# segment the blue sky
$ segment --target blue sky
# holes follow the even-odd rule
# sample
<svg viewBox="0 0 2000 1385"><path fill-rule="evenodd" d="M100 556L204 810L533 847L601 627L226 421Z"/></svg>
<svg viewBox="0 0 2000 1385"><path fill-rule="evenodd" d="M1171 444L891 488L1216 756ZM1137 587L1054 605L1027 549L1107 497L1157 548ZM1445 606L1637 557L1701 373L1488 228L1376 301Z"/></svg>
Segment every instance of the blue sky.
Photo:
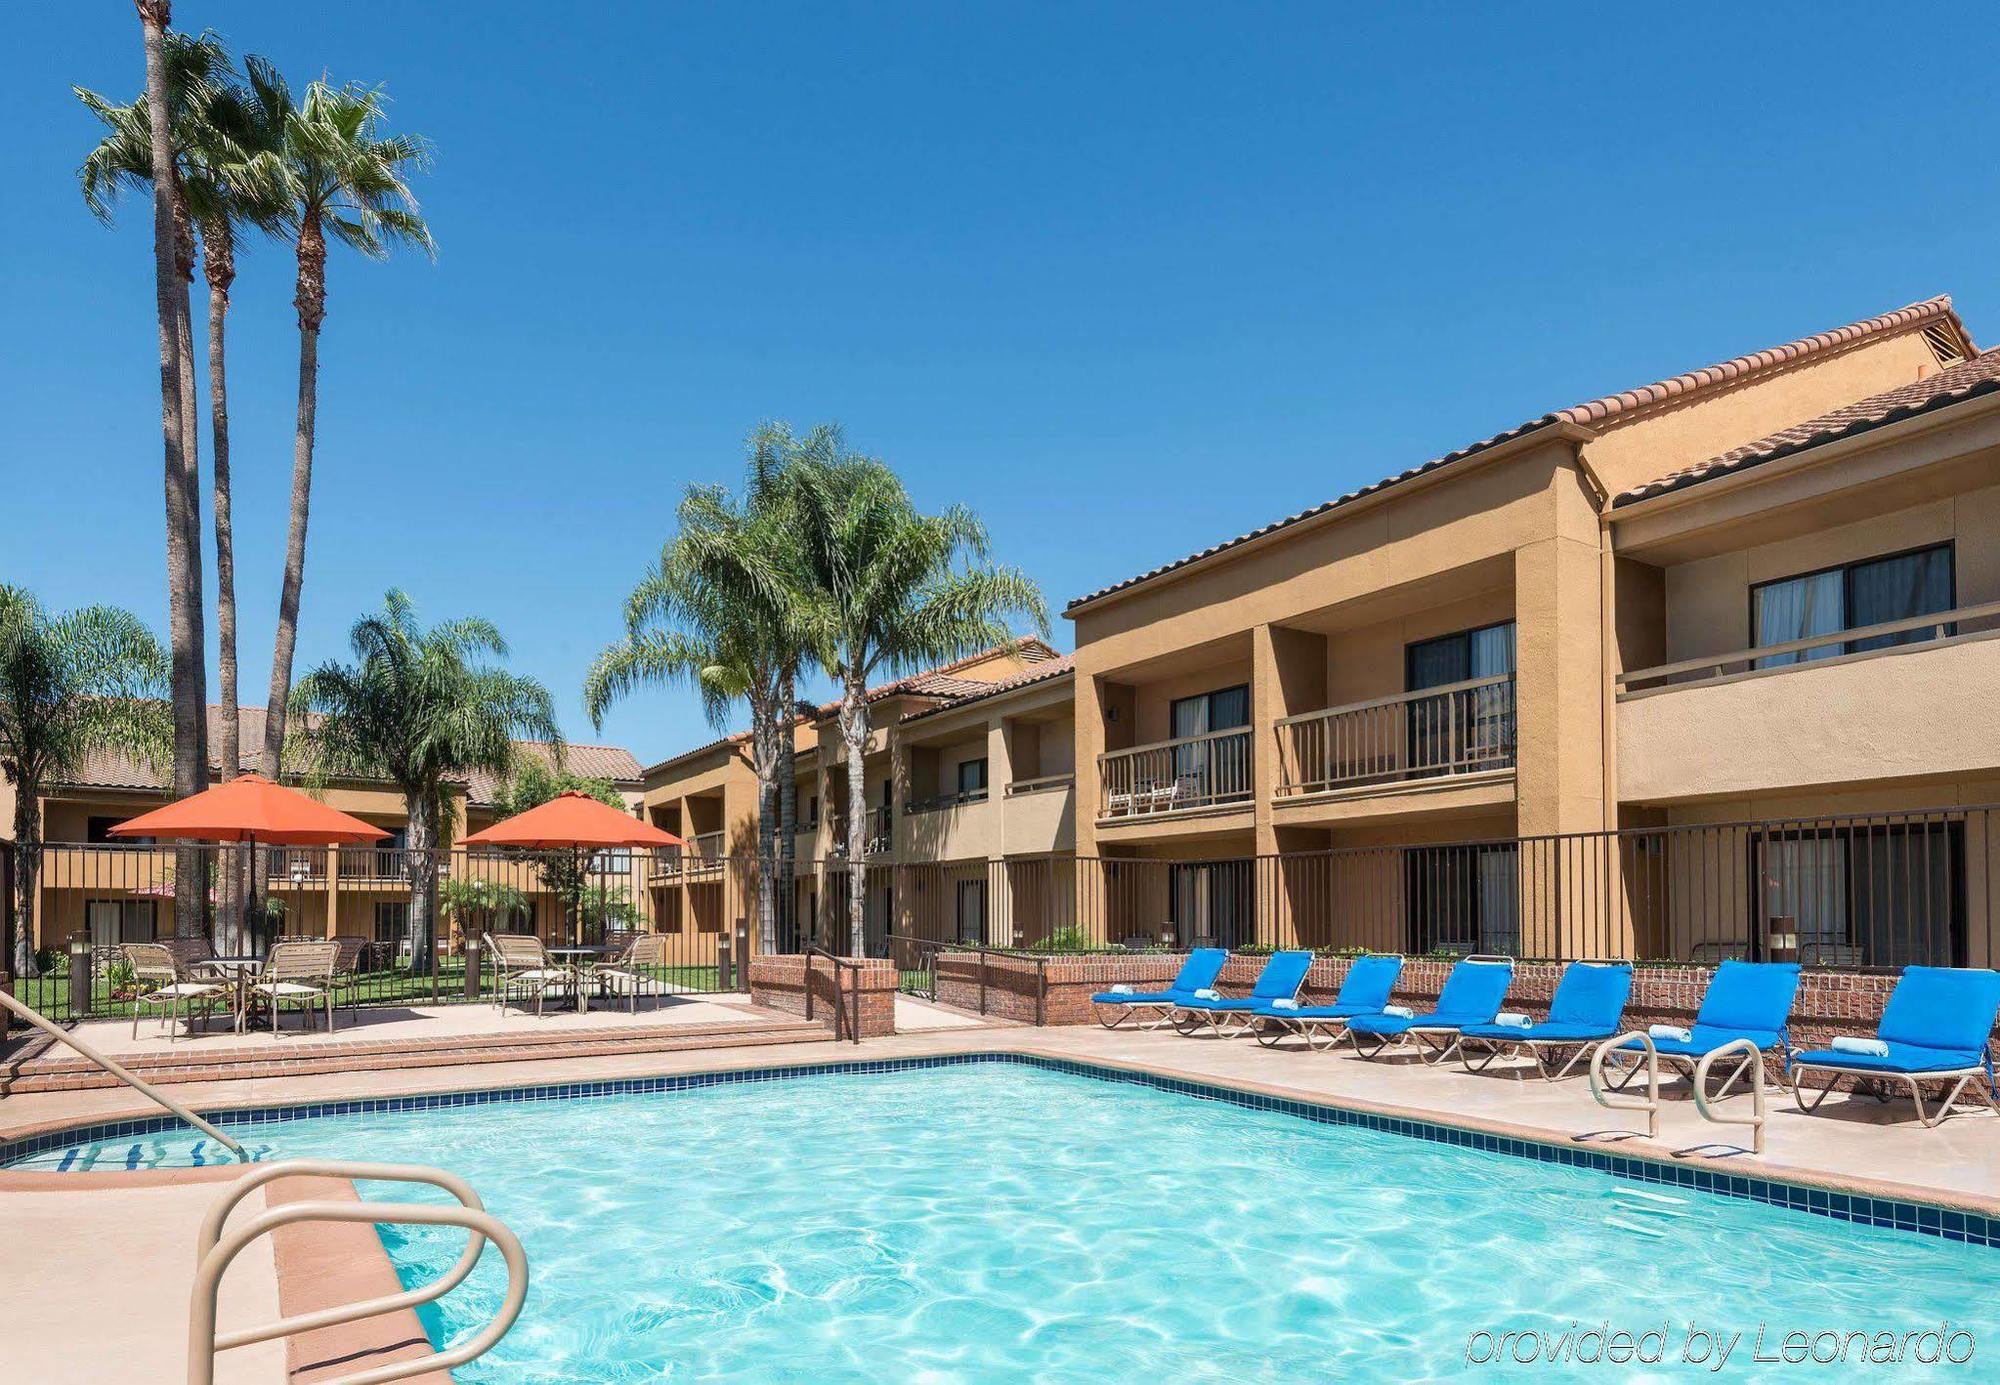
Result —
<svg viewBox="0 0 2000 1385"><path fill-rule="evenodd" d="M397 124L434 140L437 166L421 183L439 259L332 264L300 666L342 652L349 622L398 584L432 617L485 613L556 693L572 736L627 744L648 761L710 737L693 699L675 691L632 698L591 733L576 688L689 481L736 481L743 435L761 418L844 422L854 444L894 463L924 504L970 503L1059 609L1067 599L1562 405L1950 291L1979 340L1999 338L1991 97L2000 51L1992 26L1877 7L838 5L267 4L178 0L174 22L272 57L292 76L387 82ZM72 174L94 128L66 90L72 81L128 97L144 79L131 4L40 1L12 15L0 63L7 254L0 256L0 431L7 505L0 573L57 605L120 602L164 628L160 447L147 209L133 202L112 231L84 212ZM231 333L244 700L263 700L283 541L296 347L288 255L265 245L246 253Z"/></svg>

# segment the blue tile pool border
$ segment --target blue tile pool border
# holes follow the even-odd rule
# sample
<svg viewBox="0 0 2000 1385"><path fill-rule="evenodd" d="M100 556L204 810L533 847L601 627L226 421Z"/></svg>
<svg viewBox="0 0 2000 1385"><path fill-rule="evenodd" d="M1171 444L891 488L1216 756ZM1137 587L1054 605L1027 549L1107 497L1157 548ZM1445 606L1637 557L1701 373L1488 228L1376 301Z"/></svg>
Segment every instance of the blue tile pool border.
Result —
<svg viewBox="0 0 2000 1385"><path fill-rule="evenodd" d="M885 1074L973 1064L1012 1065L1131 1085L1285 1115L1317 1123L1355 1127L1518 1158L1597 1171L1629 1181L1670 1185L1847 1221L1986 1246L2000 1245L2000 1217L1925 1203L1883 1198L1618 1154L1601 1148L1499 1135L1428 1120L1392 1116L1248 1091L1220 1084L1034 1054L979 1052L875 1060L853 1060L748 1069L311 1103L294 1103L200 1113L221 1128L230 1129L325 1117L456 1108L501 1103L578 1100L683 1091L717 1086L842 1074ZM164 1116L72 1126L0 1143L0 1171L54 1149L156 1134L183 1126L177 1118Z"/></svg>

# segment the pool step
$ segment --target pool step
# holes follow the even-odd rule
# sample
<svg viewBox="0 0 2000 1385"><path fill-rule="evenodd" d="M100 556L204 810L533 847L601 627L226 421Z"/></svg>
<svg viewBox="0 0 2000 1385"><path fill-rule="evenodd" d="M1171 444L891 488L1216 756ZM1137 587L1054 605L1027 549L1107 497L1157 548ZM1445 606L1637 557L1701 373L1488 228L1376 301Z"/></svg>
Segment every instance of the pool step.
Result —
<svg viewBox="0 0 2000 1385"><path fill-rule="evenodd" d="M801 1020L756 1018L746 1022L445 1036L402 1040L289 1039L247 1047L204 1050L198 1038L184 1042L171 1052L119 1056L121 1062L147 1080L164 1085L359 1071L410 1069L825 1041L828 1029ZM98 1089L119 1086L116 1078L78 1059L35 1057L0 1068L0 1094Z"/></svg>

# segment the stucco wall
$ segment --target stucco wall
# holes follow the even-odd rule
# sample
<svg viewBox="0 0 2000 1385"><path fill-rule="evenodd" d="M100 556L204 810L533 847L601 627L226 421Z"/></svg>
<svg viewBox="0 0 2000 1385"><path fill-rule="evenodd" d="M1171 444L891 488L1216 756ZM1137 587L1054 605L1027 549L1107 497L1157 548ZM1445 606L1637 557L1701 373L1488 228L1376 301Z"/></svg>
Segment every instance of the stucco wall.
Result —
<svg viewBox="0 0 2000 1385"><path fill-rule="evenodd" d="M2000 719L1993 715L1993 689L2000 684L2000 639L1976 638L1959 643L1895 648L1833 661L1795 665L1727 681L1672 687L1626 698L1617 704L1619 789L1622 799L1646 802L1952 774L2000 767Z"/></svg>

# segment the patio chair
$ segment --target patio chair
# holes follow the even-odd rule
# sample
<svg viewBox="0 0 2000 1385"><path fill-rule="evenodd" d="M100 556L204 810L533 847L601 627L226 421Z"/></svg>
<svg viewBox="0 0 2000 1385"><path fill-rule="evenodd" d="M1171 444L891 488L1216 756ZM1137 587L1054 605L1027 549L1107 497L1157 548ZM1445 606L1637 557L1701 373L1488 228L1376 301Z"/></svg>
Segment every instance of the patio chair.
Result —
<svg viewBox="0 0 2000 1385"><path fill-rule="evenodd" d="M1931 1129L1951 1115L1968 1084L1980 1079L1973 1091L1990 1112L2000 1112L1996 1104L1995 1075L1988 1042L2000 1008L2000 974L1992 970L1909 966L1903 971L1879 1021L1875 1042L1835 1039L1832 1047L1791 1052L1790 1065L1794 1097L1801 1111L1816 1112L1841 1077L1874 1079L1879 1083L1878 1100L1887 1102L1892 1082L1907 1083L1921 1125ZM1952 1083L1933 1113L1926 1112L1920 1082ZM1806 1099L1805 1074L1816 1070L1829 1076L1810 1103Z"/></svg>
<svg viewBox="0 0 2000 1385"><path fill-rule="evenodd" d="M335 968L340 951L338 942L330 939L276 943L249 989L251 995L264 998L271 1007L273 1035L280 1032L281 1008L287 1001L300 1008L302 1029L311 1029L313 1008L323 1006L328 1035L334 1031L333 993Z"/></svg>
<svg viewBox="0 0 2000 1385"><path fill-rule="evenodd" d="M660 997L673 993L671 986L657 974L668 966L667 946L668 940L664 935L641 933L632 936L629 944L615 960L592 969L589 976L614 996L622 996L628 1000L628 1012L636 1014L637 999L643 994L653 995L657 1011Z"/></svg>
<svg viewBox="0 0 2000 1385"><path fill-rule="evenodd" d="M1354 958L1332 1004L1308 1006L1275 1002L1257 1009L1255 1013L1261 1024L1256 1035L1258 1042L1270 1048L1289 1035L1304 1037L1309 1048L1325 1050L1337 1044L1339 1032L1352 1020L1361 1016L1382 1013L1400 975L1404 959L1394 955L1367 955Z"/></svg>
<svg viewBox="0 0 2000 1385"><path fill-rule="evenodd" d="M1395 1047L1416 1047L1425 1062L1440 1062L1456 1048L1460 1031L1466 1026L1493 1023L1513 979L1513 960L1509 957L1472 955L1455 963L1442 988L1432 1011L1421 1013L1385 1013L1360 1016L1350 1020L1344 1033L1363 1057L1375 1058Z"/></svg>
<svg viewBox="0 0 2000 1385"><path fill-rule="evenodd" d="M1313 954L1305 951L1274 952L1262 969L1250 995L1238 998L1222 997L1212 987L1199 989L1187 1001L1175 1003L1171 1019L1181 1033L1190 1035L1206 1027L1222 1038L1246 1032L1255 1024L1258 1010L1273 1000L1295 998L1313 963Z"/></svg>
<svg viewBox="0 0 2000 1385"><path fill-rule="evenodd" d="M1673 1026L1653 1025L1643 1039L1635 1033L1606 1040L1607 1059L1630 1060L1630 1069L1611 1081L1613 1090L1625 1090L1644 1069L1643 1057L1648 1040L1661 1061L1694 1076L1701 1060L1711 1052L1746 1039L1760 1052L1758 1057L1745 1056L1717 1090L1713 1099L1720 1100L1764 1053L1779 1052L1789 1070L1788 1018L1799 983L1800 967L1796 962L1751 962L1729 959L1719 962L1691 1027L1676 1032Z"/></svg>
<svg viewBox="0 0 2000 1385"><path fill-rule="evenodd" d="M1633 978L1631 962L1589 959L1573 962L1565 968L1552 999L1547 1020L1537 1023L1512 1025L1501 1023L1466 1025L1460 1029L1457 1049L1467 1071L1482 1072L1503 1056L1526 1054L1543 1080L1552 1082L1568 1075L1596 1043L1619 1034ZM1577 1050L1552 1074L1547 1065L1551 1052L1567 1046Z"/></svg>
<svg viewBox="0 0 2000 1385"><path fill-rule="evenodd" d="M1091 999L1093 1014L1104 1028L1113 1029L1135 1014L1148 1011L1158 1012L1140 1028L1156 1028L1170 1021L1174 1010L1182 1004L1196 1002L1198 991L1212 988L1227 962L1228 952L1220 948L1202 948L1191 951L1168 986L1163 990L1141 991L1127 987L1094 994Z"/></svg>
<svg viewBox="0 0 2000 1385"><path fill-rule="evenodd" d="M542 940L534 934L489 933L483 935L484 946L496 969L496 1007L503 1012L510 999L518 995L524 1000L530 996L534 998L538 1017L544 1014L544 998L548 989L566 989L575 979L570 969L559 965L549 958Z"/></svg>
<svg viewBox="0 0 2000 1385"><path fill-rule="evenodd" d="M233 998L233 985L213 974L201 975L198 962L183 962L163 943L130 943L121 945L125 962L130 966L138 993L133 997L133 1037L136 1041L142 1008L151 1005L167 1024L171 1043L178 1037L177 1020L192 1026L195 1007L199 1006L205 1018L214 1011L217 1001L226 1003Z"/></svg>

